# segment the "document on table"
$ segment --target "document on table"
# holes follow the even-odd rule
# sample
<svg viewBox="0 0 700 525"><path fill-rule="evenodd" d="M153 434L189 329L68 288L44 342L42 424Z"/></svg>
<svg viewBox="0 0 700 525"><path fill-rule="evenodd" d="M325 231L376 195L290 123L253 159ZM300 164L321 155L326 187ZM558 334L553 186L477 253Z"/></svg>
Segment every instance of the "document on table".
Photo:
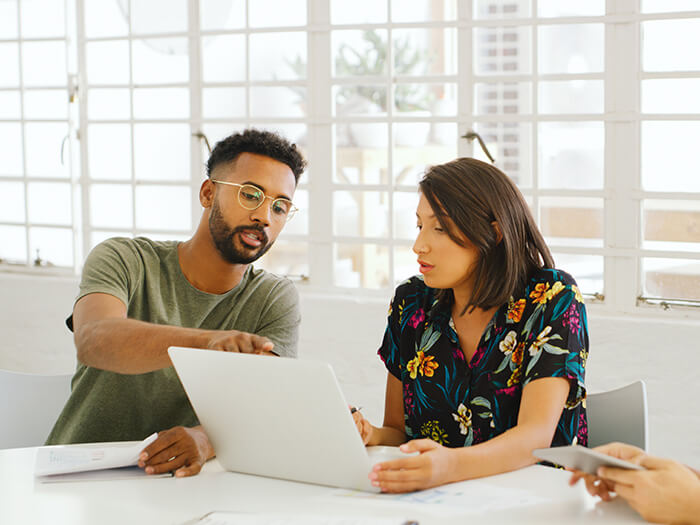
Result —
<svg viewBox="0 0 700 525"><path fill-rule="evenodd" d="M99 443L79 445L68 445L41 447L37 450L35 469L35 476L43 481L58 481L96 479L115 479L127 477L144 476L143 470L135 468L140 452L157 438L157 432L140 442L108 443Z"/></svg>
<svg viewBox="0 0 700 525"><path fill-rule="evenodd" d="M295 515L266 513L264 514L231 512L222 511L209 513L198 519L186 522L182 525L419 525L417 521L401 518L393 518L370 516L344 516Z"/></svg>
<svg viewBox="0 0 700 525"><path fill-rule="evenodd" d="M365 502L375 502L382 505L391 504L436 515L449 516L471 513L481 514L494 511L543 503L550 501L526 489L519 489L502 487L482 480L472 480L465 482L460 482L444 485L436 488L401 494L369 493L344 489L338 489L331 493L330 498L354 498L361 499Z"/></svg>

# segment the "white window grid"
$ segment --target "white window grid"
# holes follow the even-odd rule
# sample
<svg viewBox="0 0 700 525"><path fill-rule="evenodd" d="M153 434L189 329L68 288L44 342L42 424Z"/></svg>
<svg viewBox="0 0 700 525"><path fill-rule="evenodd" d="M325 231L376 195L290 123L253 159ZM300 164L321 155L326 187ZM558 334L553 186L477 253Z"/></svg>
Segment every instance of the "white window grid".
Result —
<svg viewBox="0 0 700 525"><path fill-rule="evenodd" d="M343 237L332 234L332 191L359 188L334 184L328 175L333 169L333 125L347 121L345 117L333 117L330 85L344 82L331 76L330 30L377 28L391 30L397 28L456 28L459 47L457 74L428 77L360 79L364 84L375 80L387 83L389 97L393 81L444 83L457 82L459 90L457 123L460 135L482 119L472 113L473 81L531 81L535 89L537 82L551 80L605 80L605 110L602 115L537 115L537 89L532 90L533 115L489 116L488 122L603 121L605 126L605 187L601 190L545 190L537 187L537 155L532 156L533 186L522 190L531 200L536 216L538 199L545 197L585 196L605 199L605 244L599 248L551 247L558 253L597 255L604 257L605 307L617 311L633 311L640 301L641 257L700 259L700 254L685 251L649 250L641 248L641 203L643 199L700 200L700 193L643 191L641 187L640 127L642 121L665 120L700 120L698 114L642 114L640 106L640 82L647 78L699 78L700 72L650 73L642 71L640 53L641 25L644 21L700 17L700 11L650 14L641 14L638 0L611 0L606 3L607 14L601 16L473 20L471 2L459 1L457 20L445 22L330 25L329 3L319 0L307 0L307 26L271 28L251 28L229 31L199 31L198 2L191 0L189 4L189 27L186 33L142 35L128 34L127 41L148 37L187 36L190 44L190 82L182 85L190 88L191 118L187 120L193 134L201 130L201 65L199 61L199 37L205 35L241 33L247 36L260 32L307 31L308 75L306 80L282 82L250 81L249 70L246 82L222 84L243 87L248 95L252 86L304 85L308 90L309 106L306 118L253 119L248 96L245 119L225 119L226 124L245 126L286 123L305 123L308 129L308 156L312 163L312 180L307 186L310 205L308 235L285 235L287 241L309 243L309 289L313 291L341 291L333 287L333 243L384 243L390 246L409 246L410 242L395 239ZM605 26L605 71L600 74L558 75L537 75L535 59L531 75L472 76L472 31L478 27L526 26L533 32L532 53L536 56L538 26L602 22ZM192 225L200 218L197 196L205 156L197 138L193 136L191 152ZM78 182L83 203L72 202L73 214L89 209L89 180L85 174L89 152L84 136L80 144L80 164L84 167ZM80 22L82 0L78 4L78 61L81 93L85 93L85 41ZM81 223L72 225L82 243L73 250L78 254L89 249L90 220L84 211ZM394 186L390 183L360 189L388 191L389 195L389 232L393 231L392 192L415 189ZM88 123L84 97L80 97L80 130ZM459 145L459 155L469 155L472 147L463 140ZM401 115L392 115L389 103L388 124L405 120ZM21 178L4 177L2 181L21 180L26 186L30 179L25 173ZM431 122L455 122L450 117L428 117ZM132 116L129 122L133 130L133 83L129 82ZM374 294L365 290L341 290L353 294ZM532 151L537 151L537 133L533 133ZM391 174L392 153L389 147L388 170ZM123 233L142 233L133 228ZM22 95L29 88L20 85ZM30 121L21 116L22 125ZM536 13L536 0L531 8Z"/></svg>

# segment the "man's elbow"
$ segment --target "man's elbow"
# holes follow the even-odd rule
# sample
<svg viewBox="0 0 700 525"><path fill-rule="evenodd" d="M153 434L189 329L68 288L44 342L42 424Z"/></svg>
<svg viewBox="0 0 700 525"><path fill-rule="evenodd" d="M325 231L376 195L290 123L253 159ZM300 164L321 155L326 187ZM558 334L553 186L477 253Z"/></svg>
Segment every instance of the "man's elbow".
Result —
<svg viewBox="0 0 700 525"><path fill-rule="evenodd" d="M88 323L76 328L74 332L74 342L76 349L77 360L81 363L89 366L93 365L92 361L94 346L93 342L94 336L94 327L90 326L95 323Z"/></svg>

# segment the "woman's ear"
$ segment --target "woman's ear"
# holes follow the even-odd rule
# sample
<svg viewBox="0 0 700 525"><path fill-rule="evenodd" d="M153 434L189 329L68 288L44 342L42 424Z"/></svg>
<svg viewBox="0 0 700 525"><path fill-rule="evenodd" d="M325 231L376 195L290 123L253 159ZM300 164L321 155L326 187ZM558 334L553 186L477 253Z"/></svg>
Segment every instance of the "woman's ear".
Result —
<svg viewBox="0 0 700 525"><path fill-rule="evenodd" d="M497 240L497 244L501 242L503 240L503 236L499 225L497 221L495 221L495 220L491 222L491 224L494 229L496 233Z"/></svg>

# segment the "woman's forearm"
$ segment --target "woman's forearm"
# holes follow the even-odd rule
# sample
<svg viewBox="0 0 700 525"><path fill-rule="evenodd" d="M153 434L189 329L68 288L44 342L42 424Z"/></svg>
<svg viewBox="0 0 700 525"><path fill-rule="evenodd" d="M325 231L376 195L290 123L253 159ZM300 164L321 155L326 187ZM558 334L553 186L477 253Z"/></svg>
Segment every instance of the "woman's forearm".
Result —
<svg viewBox="0 0 700 525"><path fill-rule="evenodd" d="M390 426L384 426L382 427L373 427L372 434L367 444L369 446L381 445L392 446L397 446L407 442L407 437L404 431L398 429Z"/></svg>
<svg viewBox="0 0 700 525"><path fill-rule="evenodd" d="M552 437L550 429L535 425L519 425L486 442L471 446L455 449L454 480L462 480L482 477L510 471L525 467L536 463L537 459L532 456L532 450L550 446Z"/></svg>

